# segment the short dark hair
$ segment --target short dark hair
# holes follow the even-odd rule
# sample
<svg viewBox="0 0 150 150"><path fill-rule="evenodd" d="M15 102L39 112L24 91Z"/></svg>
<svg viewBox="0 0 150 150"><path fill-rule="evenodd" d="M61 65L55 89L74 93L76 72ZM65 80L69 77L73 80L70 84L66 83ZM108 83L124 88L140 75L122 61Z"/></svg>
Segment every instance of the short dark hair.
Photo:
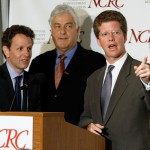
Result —
<svg viewBox="0 0 150 150"><path fill-rule="evenodd" d="M97 39L99 35L99 31L100 32L98 28L102 23L111 21L115 21L119 22L120 26L121 29L124 35L128 34L127 33L127 23L126 19L123 15L123 14L117 11L113 10L108 10L104 11L97 16L94 21L93 26L94 33Z"/></svg>
<svg viewBox="0 0 150 150"><path fill-rule="evenodd" d="M31 38L32 42L33 42L34 37L35 39L35 35L32 29L26 26L20 25L12 25L12 26L7 28L3 33L2 40L2 46L8 46L6 47L10 48L12 41L13 37L17 34L22 34L26 35L26 36Z"/></svg>

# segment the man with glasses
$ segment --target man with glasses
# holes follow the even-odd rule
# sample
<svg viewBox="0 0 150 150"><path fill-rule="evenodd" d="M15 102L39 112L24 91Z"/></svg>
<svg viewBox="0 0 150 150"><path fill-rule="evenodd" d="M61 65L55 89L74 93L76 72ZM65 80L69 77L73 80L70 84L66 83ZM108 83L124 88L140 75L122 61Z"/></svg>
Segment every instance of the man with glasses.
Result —
<svg viewBox="0 0 150 150"><path fill-rule="evenodd" d="M111 10L108 10L101 13L95 18L93 26L98 45L104 49L107 64L105 67L101 68L96 71L88 78L87 83L87 87L85 92L84 111L81 116L79 124L82 127L96 134L104 136L106 139L106 150L150 150L150 67L147 63L147 57L144 58L142 62L140 62L132 58L126 51L125 47L125 43L127 40L127 23L125 17L119 12Z"/></svg>

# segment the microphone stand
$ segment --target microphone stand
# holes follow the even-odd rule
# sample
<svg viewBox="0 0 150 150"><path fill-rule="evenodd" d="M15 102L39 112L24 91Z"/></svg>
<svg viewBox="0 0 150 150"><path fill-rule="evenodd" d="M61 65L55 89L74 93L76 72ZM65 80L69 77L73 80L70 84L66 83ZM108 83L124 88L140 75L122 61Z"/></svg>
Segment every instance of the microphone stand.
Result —
<svg viewBox="0 0 150 150"><path fill-rule="evenodd" d="M10 112L14 103L16 96L16 95L18 91L15 91L15 93L10 107L9 112Z"/></svg>
<svg viewBox="0 0 150 150"><path fill-rule="evenodd" d="M27 100L26 98L27 101L26 106L27 104L26 109L27 113L28 111L29 105L28 94L29 96L28 91L28 86L29 85L25 84L17 91L15 91L15 93L10 107L9 112L11 111L14 104L15 99L18 91L21 90L26 90L26 94ZM23 100L24 100L24 99L23 98ZM23 104L23 103L22 102L22 104Z"/></svg>
<svg viewBox="0 0 150 150"><path fill-rule="evenodd" d="M26 89L27 91L27 107L26 111L28 112L29 105L28 94L29 96L28 92L29 94L28 89L28 88Z"/></svg>

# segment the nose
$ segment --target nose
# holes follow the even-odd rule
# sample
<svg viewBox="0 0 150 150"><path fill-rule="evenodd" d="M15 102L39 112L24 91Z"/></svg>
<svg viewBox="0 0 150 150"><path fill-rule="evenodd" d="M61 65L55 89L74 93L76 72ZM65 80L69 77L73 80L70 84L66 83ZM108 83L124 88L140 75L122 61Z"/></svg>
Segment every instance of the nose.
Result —
<svg viewBox="0 0 150 150"><path fill-rule="evenodd" d="M60 33L65 34L66 32L66 31L65 27L61 26L60 31Z"/></svg>
<svg viewBox="0 0 150 150"><path fill-rule="evenodd" d="M111 31L109 34L109 38L108 36L109 40L110 41L114 41L115 39L114 35Z"/></svg>
<svg viewBox="0 0 150 150"><path fill-rule="evenodd" d="M32 51L30 49L26 48L24 50L24 55L27 57L31 57Z"/></svg>

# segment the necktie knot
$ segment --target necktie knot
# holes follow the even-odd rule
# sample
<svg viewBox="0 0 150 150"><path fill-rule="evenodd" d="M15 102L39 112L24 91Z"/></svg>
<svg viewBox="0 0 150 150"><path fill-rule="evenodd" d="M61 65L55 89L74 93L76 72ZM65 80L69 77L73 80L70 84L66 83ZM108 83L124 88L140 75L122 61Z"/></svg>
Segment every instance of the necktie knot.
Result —
<svg viewBox="0 0 150 150"><path fill-rule="evenodd" d="M22 78L22 75L18 75L20 76L16 76L15 79L17 83L20 83Z"/></svg>
<svg viewBox="0 0 150 150"><path fill-rule="evenodd" d="M116 66L110 65L108 67L108 71L106 72L111 72L114 68Z"/></svg>
<svg viewBox="0 0 150 150"><path fill-rule="evenodd" d="M66 57L63 53L62 55L58 56L60 57L60 61L64 61Z"/></svg>

